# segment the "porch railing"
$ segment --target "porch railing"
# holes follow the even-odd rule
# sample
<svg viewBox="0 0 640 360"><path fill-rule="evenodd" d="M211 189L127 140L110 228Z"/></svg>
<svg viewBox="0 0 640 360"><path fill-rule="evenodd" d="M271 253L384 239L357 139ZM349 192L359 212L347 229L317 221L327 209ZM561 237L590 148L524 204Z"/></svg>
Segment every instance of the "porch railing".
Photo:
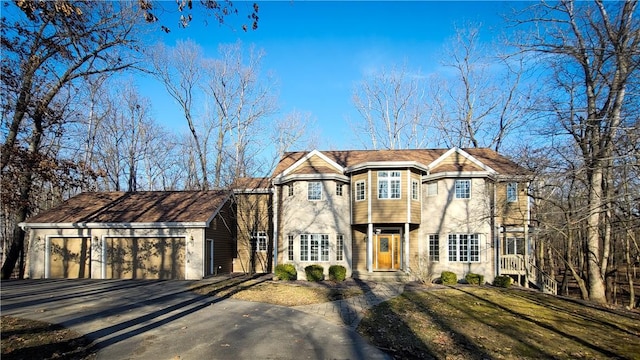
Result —
<svg viewBox="0 0 640 360"><path fill-rule="evenodd" d="M502 255L500 259L500 273L503 275L511 275L524 276L525 280L535 285L542 291L546 293L557 294L557 281L536 266L533 261L533 258L529 257L527 262L524 255Z"/></svg>

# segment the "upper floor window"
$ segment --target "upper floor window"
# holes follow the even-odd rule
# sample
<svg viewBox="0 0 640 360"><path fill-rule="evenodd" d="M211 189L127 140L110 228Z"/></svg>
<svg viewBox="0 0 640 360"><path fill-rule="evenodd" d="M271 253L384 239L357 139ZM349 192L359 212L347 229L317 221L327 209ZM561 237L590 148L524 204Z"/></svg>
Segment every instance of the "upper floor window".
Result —
<svg viewBox="0 0 640 360"><path fill-rule="evenodd" d="M366 188L365 181L359 181L357 182L356 183L356 193L355 195L356 201L361 201L366 199Z"/></svg>
<svg viewBox="0 0 640 360"><path fill-rule="evenodd" d="M398 171L379 171L378 174L378 199L400 199L401 189L401 173Z"/></svg>
<svg viewBox="0 0 640 360"><path fill-rule="evenodd" d="M438 185L437 181L435 181L427 184L427 196L431 197L432 196L436 196L438 193Z"/></svg>
<svg viewBox="0 0 640 360"><path fill-rule="evenodd" d="M294 194L294 188L293 184L289 184L291 185L288 185L288 196L293 196Z"/></svg>
<svg viewBox="0 0 640 360"><path fill-rule="evenodd" d="M415 180L412 180L411 186L412 185L411 195L413 200L419 200L419 182Z"/></svg>
<svg viewBox="0 0 640 360"><path fill-rule="evenodd" d="M338 196L342 196L343 194L343 184L339 183L337 183L336 186L336 195Z"/></svg>
<svg viewBox="0 0 640 360"><path fill-rule="evenodd" d="M470 199L471 181L470 179L466 179L464 180L456 180L455 183L455 198L458 199Z"/></svg>
<svg viewBox="0 0 640 360"><path fill-rule="evenodd" d="M267 247L268 239L267 233L264 231L254 231L252 234L252 240L255 242L257 251L267 251Z"/></svg>
<svg viewBox="0 0 640 360"><path fill-rule="evenodd" d="M321 182L308 182L308 200L322 200L322 186Z"/></svg>
<svg viewBox="0 0 640 360"><path fill-rule="evenodd" d="M517 202L518 198L517 185L517 183L508 183L506 193L507 191L507 202Z"/></svg>

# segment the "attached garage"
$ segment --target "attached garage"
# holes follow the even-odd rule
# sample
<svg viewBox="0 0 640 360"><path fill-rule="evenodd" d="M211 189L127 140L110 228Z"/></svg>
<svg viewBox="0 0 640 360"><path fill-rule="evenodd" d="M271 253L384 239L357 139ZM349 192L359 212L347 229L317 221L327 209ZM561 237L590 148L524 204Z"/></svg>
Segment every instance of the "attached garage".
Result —
<svg viewBox="0 0 640 360"><path fill-rule="evenodd" d="M235 240L234 214L231 193L226 191L176 191L172 192L134 192L82 193L68 200L56 208L40 213L21 225L29 234L29 255L27 259L28 274L32 278L85 278L108 279L199 279L214 274L231 272L236 249Z"/></svg>

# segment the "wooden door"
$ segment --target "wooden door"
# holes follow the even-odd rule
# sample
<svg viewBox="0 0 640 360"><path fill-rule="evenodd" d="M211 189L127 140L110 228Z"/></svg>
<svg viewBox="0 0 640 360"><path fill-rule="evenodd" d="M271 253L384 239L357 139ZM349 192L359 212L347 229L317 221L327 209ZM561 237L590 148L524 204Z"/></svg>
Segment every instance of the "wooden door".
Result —
<svg viewBox="0 0 640 360"><path fill-rule="evenodd" d="M378 234L374 243L375 249L375 270L395 270L399 269L400 259L400 236L397 234Z"/></svg>

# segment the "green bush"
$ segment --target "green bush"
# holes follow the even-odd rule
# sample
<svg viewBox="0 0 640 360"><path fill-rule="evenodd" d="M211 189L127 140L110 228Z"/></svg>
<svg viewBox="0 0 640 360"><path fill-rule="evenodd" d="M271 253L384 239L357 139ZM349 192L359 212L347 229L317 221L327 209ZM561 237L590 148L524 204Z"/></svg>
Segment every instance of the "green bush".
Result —
<svg viewBox="0 0 640 360"><path fill-rule="evenodd" d="M484 283L484 276L479 274L471 273L470 273L465 276L465 279L468 284L475 285L483 285Z"/></svg>
<svg viewBox="0 0 640 360"><path fill-rule="evenodd" d="M457 282L457 276L455 273L448 271L443 271L441 274L441 278L442 284L447 285L455 285Z"/></svg>
<svg viewBox="0 0 640 360"><path fill-rule="evenodd" d="M320 265L310 265L306 267L305 266L305 271L306 277L308 281L322 281L324 278L324 268Z"/></svg>
<svg viewBox="0 0 640 360"><path fill-rule="evenodd" d="M494 278L493 285L499 287L508 288L511 286L512 282L512 278L508 276L498 276Z"/></svg>
<svg viewBox="0 0 640 360"><path fill-rule="evenodd" d="M286 281L292 280L296 280L297 278L297 272L294 265L292 264L278 264L275 268L275 274L278 278L278 279Z"/></svg>
<svg viewBox="0 0 640 360"><path fill-rule="evenodd" d="M331 265L329 268L329 279L333 281L344 281L346 277L346 269L344 266L340 265Z"/></svg>

